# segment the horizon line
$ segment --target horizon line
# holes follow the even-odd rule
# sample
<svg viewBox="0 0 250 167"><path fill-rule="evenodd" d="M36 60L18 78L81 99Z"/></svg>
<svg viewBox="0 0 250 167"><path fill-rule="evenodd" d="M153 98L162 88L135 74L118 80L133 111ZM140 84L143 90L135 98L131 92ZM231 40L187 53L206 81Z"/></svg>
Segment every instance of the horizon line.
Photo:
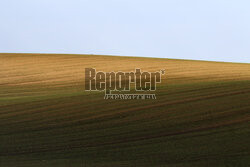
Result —
<svg viewBox="0 0 250 167"><path fill-rule="evenodd" d="M170 58L172 57L166 58L161 57L139 56L133 56L121 55L105 54L101 54L85 53L87 54L79 53L47 53L29 52L30 53L20 52L0 52L0 56L2 54L23 54L44 55L48 54L46 55L85 55L102 56L108 56L119 57L136 58L143 58L160 59L164 59L175 60L192 61L198 61L207 62L222 63L226 63L243 64L250 64L250 63L246 62L238 62L222 61L211 60L199 59L190 59L174 58Z"/></svg>

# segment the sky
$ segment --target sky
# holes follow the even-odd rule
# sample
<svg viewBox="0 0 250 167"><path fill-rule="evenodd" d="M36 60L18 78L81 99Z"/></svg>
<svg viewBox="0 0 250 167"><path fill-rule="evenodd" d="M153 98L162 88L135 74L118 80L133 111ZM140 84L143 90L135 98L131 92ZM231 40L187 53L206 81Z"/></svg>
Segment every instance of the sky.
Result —
<svg viewBox="0 0 250 167"><path fill-rule="evenodd" d="M21 53L59 53L82 54L95 54L169 58L187 59L250 63L250 0L0 0L0 52Z"/></svg>

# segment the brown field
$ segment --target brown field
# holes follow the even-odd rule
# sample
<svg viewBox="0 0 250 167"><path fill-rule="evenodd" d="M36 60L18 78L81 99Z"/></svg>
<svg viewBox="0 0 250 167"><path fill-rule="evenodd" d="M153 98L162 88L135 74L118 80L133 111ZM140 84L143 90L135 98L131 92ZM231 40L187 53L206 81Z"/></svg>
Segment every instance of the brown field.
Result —
<svg viewBox="0 0 250 167"><path fill-rule="evenodd" d="M88 55L25 54L0 54L0 166L61 166L101 166L105 167L116 166L193 166L249 166L250 160L250 64L167 59ZM104 92L84 92L84 72L87 67L95 68L99 71L132 71L136 68L153 72L165 69L166 73L156 92L157 100L103 100Z"/></svg>

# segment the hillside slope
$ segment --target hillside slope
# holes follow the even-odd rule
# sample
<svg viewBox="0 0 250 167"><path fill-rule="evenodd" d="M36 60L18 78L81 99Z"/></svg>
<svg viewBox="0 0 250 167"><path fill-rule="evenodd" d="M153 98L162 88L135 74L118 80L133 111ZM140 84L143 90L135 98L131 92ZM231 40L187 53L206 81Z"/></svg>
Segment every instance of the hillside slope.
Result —
<svg viewBox="0 0 250 167"><path fill-rule="evenodd" d="M249 166L250 160L250 64L230 63L166 59L85 55L13 54L0 54L0 166L83 166L182 166ZM103 100L104 92L84 92L84 69L88 67L95 68L99 71L132 71L136 68L140 68L144 71L158 71L165 68L166 74L162 77L163 82L156 89L157 100Z"/></svg>

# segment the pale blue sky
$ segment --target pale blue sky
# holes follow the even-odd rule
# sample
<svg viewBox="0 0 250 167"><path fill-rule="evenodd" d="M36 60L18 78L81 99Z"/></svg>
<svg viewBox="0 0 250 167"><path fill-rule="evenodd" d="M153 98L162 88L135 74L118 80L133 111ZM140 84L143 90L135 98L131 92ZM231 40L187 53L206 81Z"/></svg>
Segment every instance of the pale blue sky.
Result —
<svg viewBox="0 0 250 167"><path fill-rule="evenodd" d="M48 53L102 54L151 57L157 57L206 60L237 62L250 62L250 0L0 0L0 52Z"/></svg>

